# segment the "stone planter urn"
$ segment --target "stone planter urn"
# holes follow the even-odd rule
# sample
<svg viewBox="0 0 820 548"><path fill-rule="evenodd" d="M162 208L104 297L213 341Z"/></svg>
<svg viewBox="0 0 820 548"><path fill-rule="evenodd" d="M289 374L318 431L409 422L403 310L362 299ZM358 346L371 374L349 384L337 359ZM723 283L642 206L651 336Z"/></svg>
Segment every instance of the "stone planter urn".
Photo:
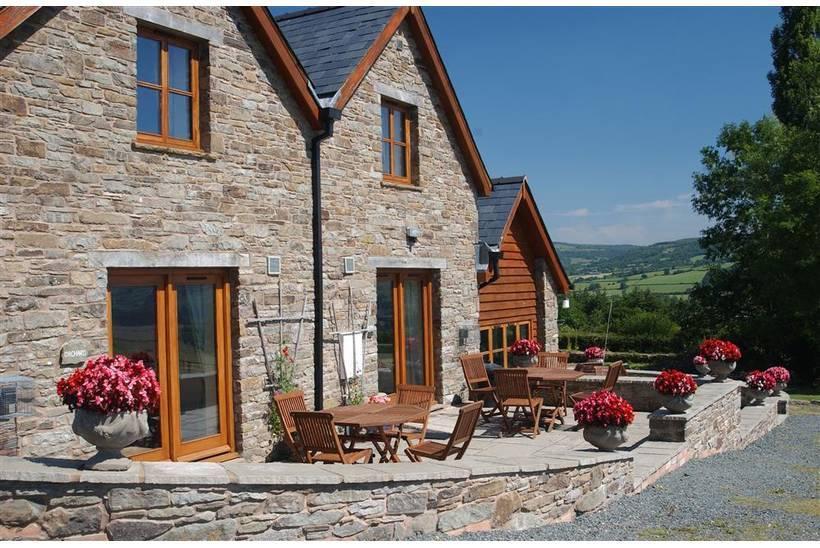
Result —
<svg viewBox="0 0 820 548"><path fill-rule="evenodd" d="M713 382L724 382L734 370L736 366L736 362L730 362L715 360L710 360L708 363L709 370L713 378Z"/></svg>
<svg viewBox="0 0 820 548"><path fill-rule="evenodd" d="M113 471L123 471L128 469L133 461L122 455L122 449L150 434L146 412L125 412L113 414L105 414L76 408L72 425L73 432L97 448L98 453L89 459L85 464L86 469Z"/></svg>
<svg viewBox="0 0 820 548"><path fill-rule="evenodd" d="M594 358L588 360L588 363L597 364L604 364L604 358Z"/></svg>
<svg viewBox="0 0 820 548"><path fill-rule="evenodd" d="M674 414L680 414L685 412L692 407L694 399L694 393L685 396L679 395L667 396L667 399L664 404L667 410Z"/></svg>
<svg viewBox="0 0 820 548"><path fill-rule="evenodd" d="M772 395L777 396L787 387L787 383L776 383L774 390L772 391Z"/></svg>
<svg viewBox="0 0 820 548"><path fill-rule="evenodd" d="M709 364L700 364L694 363L694 367L699 374L700 376L704 376L710 373L710 369L708 365Z"/></svg>
<svg viewBox="0 0 820 548"><path fill-rule="evenodd" d="M747 396L750 401L749 405L762 405L764 401L768 396L772 395L773 391L769 390L760 390L748 388L746 392Z"/></svg>
<svg viewBox="0 0 820 548"><path fill-rule="evenodd" d="M628 437L626 433L626 427L610 426L605 428L597 425L586 425L583 430L583 436L585 440L600 450L605 451L613 451L628 441Z"/></svg>
<svg viewBox="0 0 820 548"><path fill-rule="evenodd" d="M534 366L538 363L538 359L537 355L528 356L526 355L520 355L510 354L510 365L514 367L530 367Z"/></svg>

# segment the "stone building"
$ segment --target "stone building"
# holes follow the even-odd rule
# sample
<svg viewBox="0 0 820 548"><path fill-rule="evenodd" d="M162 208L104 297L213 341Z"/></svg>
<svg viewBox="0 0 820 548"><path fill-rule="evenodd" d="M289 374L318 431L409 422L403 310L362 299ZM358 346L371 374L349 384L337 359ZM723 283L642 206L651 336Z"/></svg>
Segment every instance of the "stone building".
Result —
<svg viewBox="0 0 820 548"><path fill-rule="evenodd" d="M23 455L79 455L90 449L71 432L71 415L55 395L55 381L90 356L102 353L138 354L156 369L164 394L149 437L132 450L136 458L185 460L243 458L263 461L271 452L269 372L284 345L295 357L294 380L314 406L335 405L357 393L389 391L402 382L434 384L443 402L464 389L457 356L479 350L479 296L476 266L480 197L489 196L493 188L420 8L328 8L305 10L274 19L263 7L0 8L0 334L0 376L21 375L34 379L33 414L0 421L5 436L15 438L14 452ZM362 353L363 371L353 384L345 380L345 352ZM534 271L542 286L569 290L554 280L556 256L542 256L551 267ZM546 310L555 310L555 291L543 290Z"/></svg>

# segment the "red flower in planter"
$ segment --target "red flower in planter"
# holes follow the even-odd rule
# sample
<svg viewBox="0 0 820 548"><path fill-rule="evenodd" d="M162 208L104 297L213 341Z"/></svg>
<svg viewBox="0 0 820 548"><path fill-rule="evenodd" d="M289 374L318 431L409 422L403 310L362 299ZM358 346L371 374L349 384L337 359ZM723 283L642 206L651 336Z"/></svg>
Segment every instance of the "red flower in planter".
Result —
<svg viewBox="0 0 820 548"><path fill-rule="evenodd" d="M781 384L788 384L790 381L790 375L789 371L785 367L779 366L774 366L765 370L764 372L772 375L775 379L776 383Z"/></svg>
<svg viewBox="0 0 820 548"><path fill-rule="evenodd" d="M146 367L142 361L135 361L121 355L112 356L102 355L95 358L90 358L83 367L76 370L68 377L57 381L57 393L71 410L80 408L105 414L136 411L154 410L159 400L160 388L153 370Z"/></svg>
<svg viewBox="0 0 820 548"><path fill-rule="evenodd" d="M535 339L519 339L512 344L509 348L509 352L514 355L521 356L533 356L538 354L541 349L540 345Z"/></svg>
<svg viewBox="0 0 820 548"><path fill-rule="evenodd" d="M633 407L624 399L610 391L601 390L578 402L573 407L575 420L580 426L596 425L605 428L612 426L624 427L634 422L634 414Z"/></svg>
<svg viewBox="0 0 820 548"><path fill-rule="evenodd" d="M680 371L673 369L669 369L662 372L654 381L654 387L656 391L664 395L679 396L686 396L695 393L697 386L696 382L688 375Z"/></svg>
<svg viewBox="0 0 820 548"><path fill-rule="evenodd" d="M591 346L584 350L585 357L587 360L600 359L604 359L604 351L602 348L595 346Z"/></svg>
<svg viewBox="0 0 820 548"><path fill-rule="evenodd" d="M733 342L716 339L706 339L701 344L699 348L700 355L708 360L734 362L740 359L742 355L739 348Z"/></svg>
<svg viewBox="0 0 820 548"><path fill-rule="evenodd" d="M746 376L745 380L748 388L761 391L766 391L774 389L776 382L775 377L770 373L758 371L753 371Z"/></svg>

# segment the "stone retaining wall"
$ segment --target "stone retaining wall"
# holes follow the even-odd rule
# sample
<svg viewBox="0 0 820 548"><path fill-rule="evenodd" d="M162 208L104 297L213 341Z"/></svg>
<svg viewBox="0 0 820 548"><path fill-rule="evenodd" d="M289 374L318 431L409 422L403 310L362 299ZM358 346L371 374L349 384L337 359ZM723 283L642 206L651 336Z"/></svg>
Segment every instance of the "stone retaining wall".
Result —
<svg viewBox="0 0 820 548"><path fill-rule="evenodd" d="M614 392L628 401L633 407L635 411L641 411L652 412L662 407L665 399L654 390L653 384L657 373L653 374L630 374L621 375L616 384ZM600 389L606 377L599 375L587 375L575 381L567 382L567 389L569 394Z"/></svg>
<svg viewBox="0 0 820 548"><path fill-rule="evenodd" d="M35 464L21 459L4 459L0 475L0 539L225 540L253 539L266 540L321 539L395 540L438 531L450 534L495 528L519 529L573 519L575 513L589 511L633 490L632 458L610 456L608 462L529 472L471 474L469 468L490 463L465 462L462 468L432 464L339 467L265 464L191 465L176 463L138 463L125 473L88 472ZM420 478L406 481L381 481L386 474L396 478ZM281 475L296 466L307 473ZM379 468L398 472L378 473ZM504 465L492 464L495 469L504 469Z"/></svg>

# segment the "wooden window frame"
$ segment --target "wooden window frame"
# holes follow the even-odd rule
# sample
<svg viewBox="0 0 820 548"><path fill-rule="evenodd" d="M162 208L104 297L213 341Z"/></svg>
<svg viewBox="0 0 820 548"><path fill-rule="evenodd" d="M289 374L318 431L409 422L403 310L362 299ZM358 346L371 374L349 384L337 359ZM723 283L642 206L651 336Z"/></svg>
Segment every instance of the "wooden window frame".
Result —
<svg viewBox="0 0 820 548"><path fill-rule="evenodd" d="M492 355L497 352L502 352L503 358L501 365L505 368L509 367L509 348L514 341L520 339L520 331L522 326L527 326L528 334L532 334L532 321L528 320L521 322L511 322L489 325L480 327L480 333L487 331L488 346L488 350L479 352L485 358L485 362L492 363ZM492 331L497 328L501 329L502 333L502 343L501 347L496 348L493 343ZM515 340L508 341L507 330L511 326L515 326Z"/></svg>
<svg viewBox="0 0 820 548"><path fill-rule="evenodd" d="M114 353L111 287L134 285L152 285L156 288L157 326L157 351L158 379L161 385L160 401L161 447L133 453L129 456L134 460L149 461L165 460L188 461L204 460L221 461L236 458L235 429L233 413L231 326L231 287L228 274L224 269L200 269L192 268L170 269L157 268L135 269L118 268L108 270L107 305L108 352ZM219 410L220 430L217 434L187 441L181 440L180 419L180 393L178 381L178 334L174 328L177 324L176 288L185 277L185 285L195 281L212 284L215 288L215 323L217 347L217 388L221 401Z"/></svg>
<svg viewBox="0 0 820 548"><path fill-rule="evenodd" d="M197 42L160 32L154 29L140 26L138 30L138 36L160 41L160 85L137 80L137 87L141 86L160 92L160 134L137 131L137 142L152 145L156 145L197 151L201 150L200 119L200 46ZM191 140L175 138L170 136L169 121L169 96L171 92L191 97ZM190 91L171 88L169 84L170 80L168 61L168 45L180 47L190 51Z"/></svg>
<svg viewBox="0 0 820 548"><path fill-rule="evenodd" d="M383 179L388 182L408 185L412 184L412 142L410 118L411 113L410 108L391 101L383 101L381 107L388 109L388 137L381 136L382 150L382 163ZM395 162L394 146L400 146L404 148L405 156L405 167L406 175L403 177L396 175ZM396 141L393 139L394 133L394 112L399 112L403 115L405 141ZM384 172L383 155L383 148L388 145L390 152L390 168L389 172ZM383 120L380 127L383 127Z"/></svg>

